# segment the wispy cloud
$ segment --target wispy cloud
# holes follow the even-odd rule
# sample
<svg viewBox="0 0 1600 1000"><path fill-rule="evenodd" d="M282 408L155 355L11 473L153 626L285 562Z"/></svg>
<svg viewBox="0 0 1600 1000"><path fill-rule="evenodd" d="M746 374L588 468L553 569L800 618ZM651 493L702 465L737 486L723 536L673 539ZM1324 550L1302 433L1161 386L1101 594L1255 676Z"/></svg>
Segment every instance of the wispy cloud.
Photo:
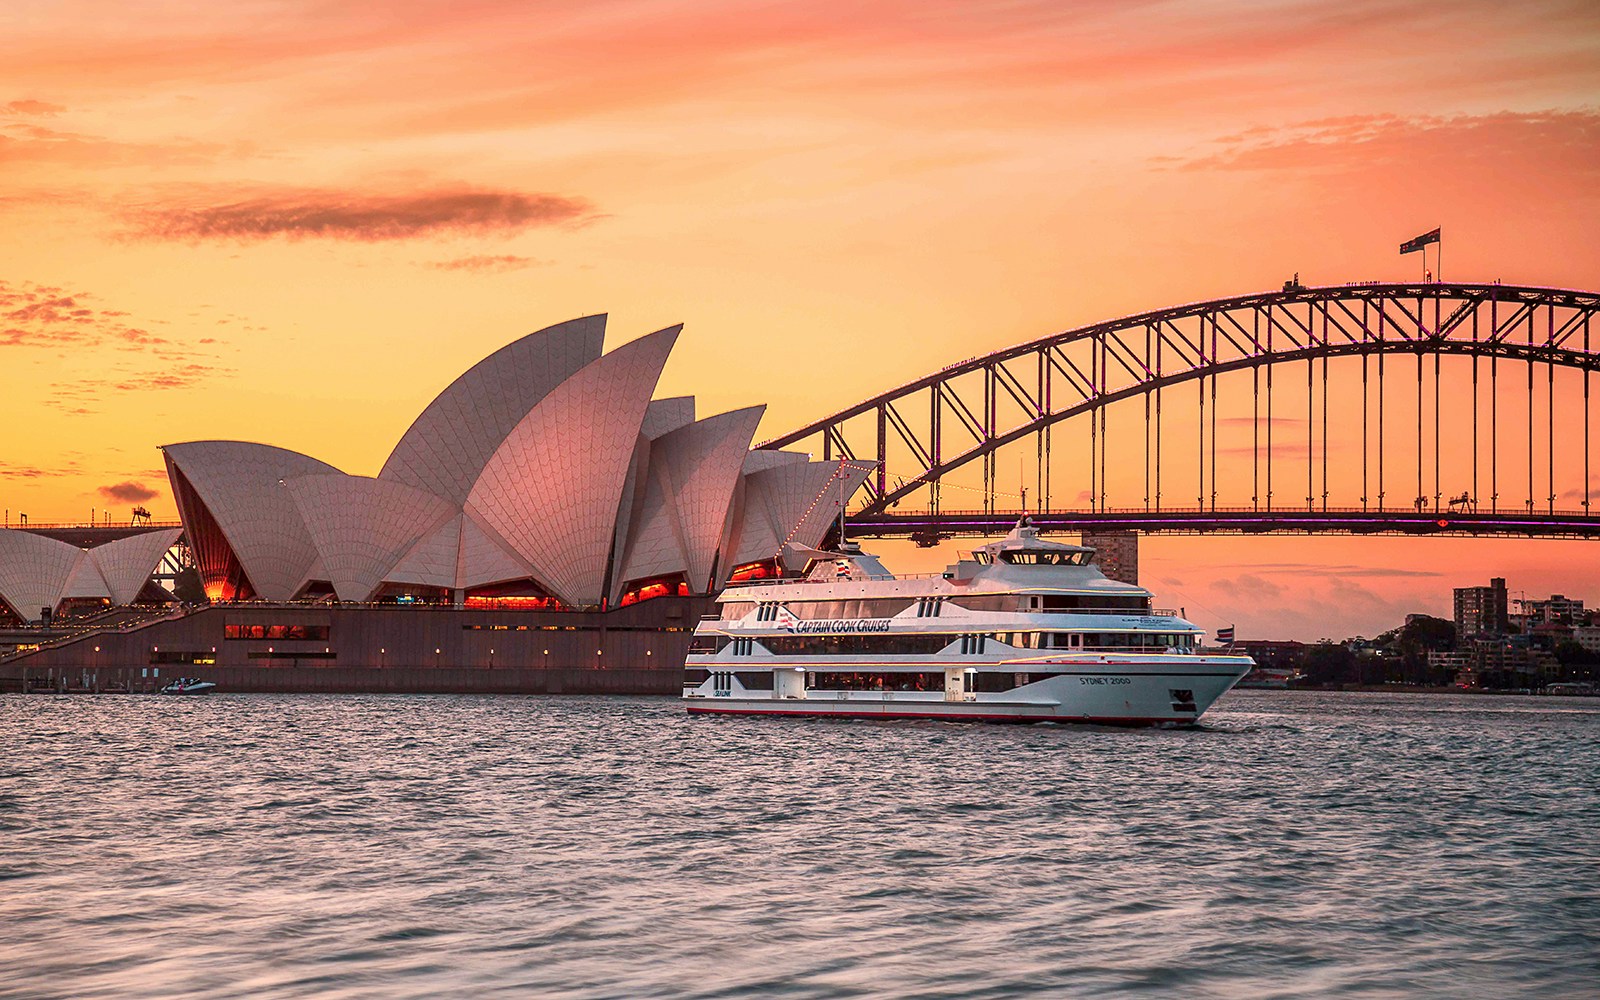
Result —
<svg viewBox="0 0 1600 1000"><path fill-rule="evenodd" d="M1217 564L1211 567L1218 570L1246 570L1252 573L1263 573L1275 576L1280 575L1310 576L1319 578L1330 577L1437 577L1444 574L1435 571L1325 563L1281 562L1277 563Z"/></svg>
<svg viewBox="0 0 1600 1000"><path fill-rule="evenodd" d="M97 135L59 130L29 123L15 123L0 126L0 162L13 165L28 161L50 164L64 164L96 169L133 165L156 167L190 166L211 163L225 155L245 156L257 151L253 144L204 142L186 138L133 142L120 141Z"/></svg>
<svg viewBox="0 0 1600 1000"><path fill-rule="evenodd" d="M510 234L538 227L581 224L595 217L594 209L586 199L550 194L458 188L412 194L380 195L351 190L284 189L212 205L148 207L128 214L132 236L149 239L258 241L282 237L290 240L312 238L373 242L439 236Z"/></svg>
<svg viewBox="0 0 1600 1000"><path fill-rule="evenodd" d="M64 106L42 101L30 99L22 99L8 102L0 107L0 114L7 115L45 117L52 117L67 110Z"/></svg>
<svg viewBox="0 0 1600 1000"><path fill-rule="evenodd" d="M65 463L61 466L50 468L43 468L35 466L15 465L0 463L0 479L38 479L55 478L75 474L77 470L75 463Z"/></svg>
<svg viewBox="0 0 1600 1000"><path fill-rule="evenodd" d="M30 347L97 346L109 343L140 349L170 344L169 340L130 323L127 312L98 308L87 293L71 292L59 287L25 283L15 284L0 280L0 347Z"/></svg>
<svg viewBox="0 0 1600 1000"><path fill-rule="evenodd" d="M1505 112L1482 115L1434 116L1358 115L1316 120L1279 128L1257 128L1218 139L1215 150L1181 161L1184 168L1265 171L1371 172L1401 166L1420 171L1433 162L1448 163L1457 170L1503 163L1524 170L1531 155L1545 162L1559 162L1586 175L1600 175L1600 163L1592 154L1600 145L1600 112L1588 110L1549 111L1527 113Z"/></svg>
<svg viewBox="0 0 1600 1000"><path fill-rule="evenodd" d="M437 270L478 272L483 273L498 273L524 269L546 263L527 257L508 254L504 255L473 255L446 260L425 262L424 266Z"/></svg>

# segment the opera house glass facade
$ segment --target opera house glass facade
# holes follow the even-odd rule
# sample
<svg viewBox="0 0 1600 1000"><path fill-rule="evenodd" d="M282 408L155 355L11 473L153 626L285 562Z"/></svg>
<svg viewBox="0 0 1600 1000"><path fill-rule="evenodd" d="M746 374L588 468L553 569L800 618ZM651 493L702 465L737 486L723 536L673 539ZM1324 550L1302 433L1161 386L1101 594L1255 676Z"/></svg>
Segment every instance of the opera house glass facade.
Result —
<svg viewBox="0 0 1600 1000"><path fill-rule="evenodd" d="M866 469L792 453L750 449L762 406L697 418L693 397L651 398L681 326L659 330L604 353L605 316L599 314L558 324L515 341L478 363L444 389L405 431L375 478L349 475L316 458L264 444L202 440L162 447L185 538L209 603L127 633L99 636L93 669L132 671L134 683L169 675L212 676L225 688L267 690L675 691L690 633L706 600L730 579L772 574L784 545L819 545L838 512L837 502L861 485ZM82 669L88 662L80 641L52 644L21 659L33 671ZM15 615L26 620L63 591L34 585ZM0 593L10 605L16 585L0 570Z"/></svg>

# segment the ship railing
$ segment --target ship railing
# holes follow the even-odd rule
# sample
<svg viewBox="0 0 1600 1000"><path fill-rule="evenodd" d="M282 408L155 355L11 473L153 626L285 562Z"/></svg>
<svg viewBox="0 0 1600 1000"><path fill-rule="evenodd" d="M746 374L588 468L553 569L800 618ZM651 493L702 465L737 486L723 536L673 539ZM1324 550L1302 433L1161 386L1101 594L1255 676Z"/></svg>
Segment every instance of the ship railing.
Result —
<svg viewBox="0 0 1600 1000"><path fill-rule="evenodd" d="M847 580L836 578L821 578L815 579L804 577L767 577L761 578L727 582L725 590L747 587L767 585L816 584L836 584ZM893 575L893 582L910 580L941 579L946 575L940 572L930 572L932 573L898 574Z"/></svg>

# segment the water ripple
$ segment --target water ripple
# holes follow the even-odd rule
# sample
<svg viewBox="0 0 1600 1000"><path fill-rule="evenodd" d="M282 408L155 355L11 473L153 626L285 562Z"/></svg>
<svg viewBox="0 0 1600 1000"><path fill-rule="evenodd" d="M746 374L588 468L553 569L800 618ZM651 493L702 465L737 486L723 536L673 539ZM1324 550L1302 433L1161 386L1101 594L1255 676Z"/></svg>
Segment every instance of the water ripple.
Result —
<svg viewBox="0 0 1600 1000"><path fill-rule="evenodd" d="M1422 995L1589 996L1600 975L1600 703L1591 700L1234 692L1196 728L1160 731L687 718L673 701L618 698L215 696L206 699L1 697L7 758L0 768L1 997L428 997L442 995L605 997L1105 996L1154 993L1235 998Z"/></svg>

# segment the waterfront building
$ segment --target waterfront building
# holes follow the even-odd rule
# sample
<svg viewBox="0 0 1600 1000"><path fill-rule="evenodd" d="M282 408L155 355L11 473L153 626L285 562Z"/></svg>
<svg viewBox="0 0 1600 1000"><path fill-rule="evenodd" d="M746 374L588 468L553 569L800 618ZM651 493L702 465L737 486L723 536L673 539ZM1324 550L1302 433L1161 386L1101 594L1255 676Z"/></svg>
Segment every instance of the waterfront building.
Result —
<svg viewBox="0 0 1600 1000"><path fill-rule="evenodd" d="M1454 618L1458 640L1464 640L1474 636L1500 636L1506 634L1508 623L1508 597L1504 578L1492 578L1488 587L1474 587L1458 588L1454 589Z"/></svg>
<svg viewBox="0 0 1600 1000"><path fill-rule="evenodd" d="M1465 670L1457 674L1458 685L1465 687L1477 687L1485 684L1486 674L1495 677L1490 686L1536 688L1561 675L1561 663L1550 651L1533 646L1526 636L1516 636L1509 639L1475 639L1463 651L1471 661Z"/></svg>
<svg viewBox="0 0 1600 1000"><path fill-rule="evenodd" d="M872 466L750 448L763 406L698 418L693 397L651 398L681 327L669 327L603 353L604 315L561 323L515 341L478 363L444 389L402 435L376 477L351 475L313 457L263 443L198 440L161 447L205 603L129 630L81 630L6 659L0 679L31 670L33 679L116 671L121 684L154 686L162 671L217 680L224 689L676 691L690 632L706 602L729 581L777 575L786 549L819 546ZM143 582L178 530L96 555L12 530L0 557L0 595L22 623L71 611L66 600L128 601L127 572Z"/></svg>
<svg viewBox="0 0 1600 1000"><path fill-rule="evenodd" d="M1426 654L1429 673L1435 676L1449 675L1458 686L1471 687L1476 685L1476 676L1473 657L1469 652L1460 650L1429 650Z"/></svg>
<svg viewBox="0 0 1600 1000"><path fill-rule="evenodd" d="M1260 666L1281 669L1289 669L1302 667L1308 644L1294 640L1238 640L1230 647L1235 652L1249 656Z"/></svg>

